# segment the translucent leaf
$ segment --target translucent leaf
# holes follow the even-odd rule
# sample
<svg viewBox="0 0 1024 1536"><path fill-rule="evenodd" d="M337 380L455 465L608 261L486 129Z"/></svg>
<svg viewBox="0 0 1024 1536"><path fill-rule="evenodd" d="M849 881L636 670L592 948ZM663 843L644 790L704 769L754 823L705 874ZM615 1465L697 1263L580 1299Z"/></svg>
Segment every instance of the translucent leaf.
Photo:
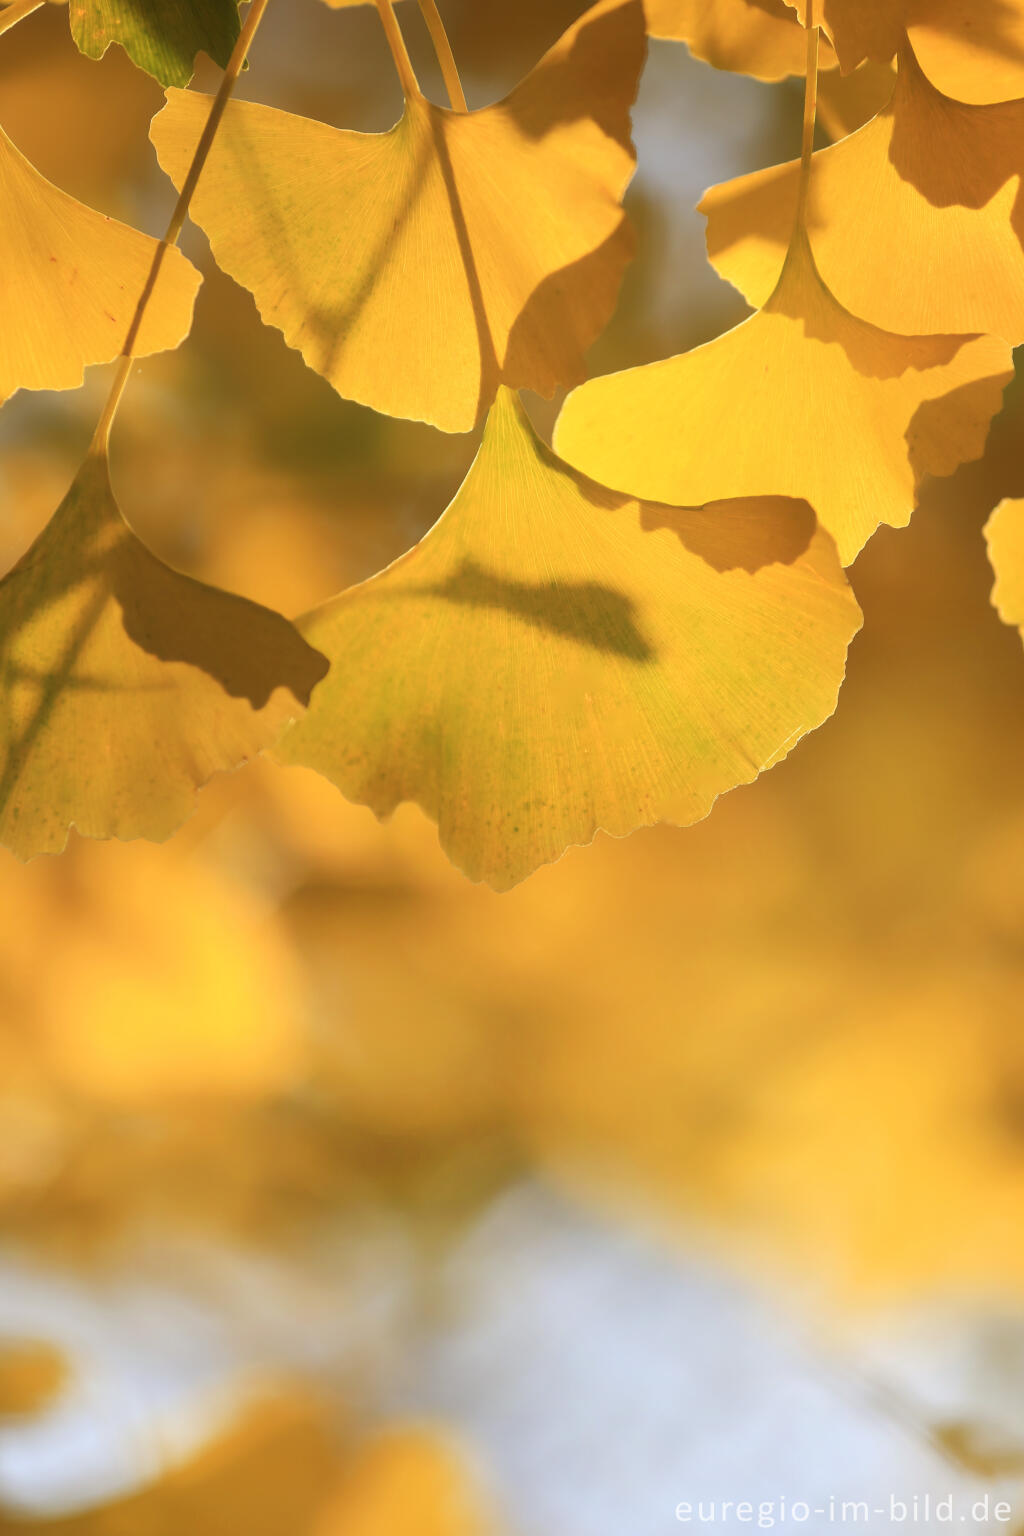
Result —
<svg viewBox="0 0 1024 1536"><path fill-rule="evenodd" d="M894 57L903 39L907 10L906 0L824 0L823 12L819 12L831 37L842 68L847 73L867 59L884 64ZM804 6L797 6L804 15Z"/></svg>
<svg viewBox="0 0 1024 1536"><path fill-rule="evenodd" d="M197 52L204 51L222 68L226 66L240 31L237 0L141 0L70 0L71 30L79 50L91 58L100 59L113 42L121 45L136 64L166 86L186 86L193 74Z"/></svg>
<svg viewBox="0 0 1024 1536"><path fill-rule="evenodd" d="M1020 178L1024 168L1024 101L990 106L965 106L941 95L927 80L909 53L904 56L889 106L858 132L813 156L807 227L819 271L840 302L856 314L886 329L919 333L988 331L1015 343L1024 340L1024 204ZM799 185L799 164L793 162L713 187L699 205L706 218L709 260L755 305L764 302L777 280L792 226Z"/></svg>
<svg viewBox="0 0 1024 1536"><path fill-rule="evenodd" d="M128 529L113 498L105 459L90 454L52 522L0 585L0 695L5 720L0 742L0 840L21 857L62 849L72 823L86 836L163 839L190 813L196 791L215 771L235 767L271 742L300 711L327 666L279 615L176 573L151 555Z"/></svg>
<svg viewBox="0 0 1024 1536"><path fill-rule="evenodd" d="M156 241L89 208L47 182L0 129L0 197L4 210L0 233L0 403L20 388L35 390L69 389L81 385L85 366L111 361L122 349L156 249ZM176 347L189 332L200 275L176 248L168 251L134 350L140 355Z"/></svg>
<svg viewBox="0 0 1024 1536"><path fill-rule="evenodd" d="M820 75L818 80L817 121L834 142L859 129L887 105L892 95L896 77L893 67L868 62L846 76L836 69Z"/></svg>
<svg viewBox="0 0 1024 1536"><path fill-rule="evenodd" d="M470 431L484 413L501 381L550 396L558 384L585 378L583 354L611 314L633 241L619 203L634 168L628 116L646 46L642 0L602 0L571 28L505 102L464 115L440 109L413 93L397 126L382 136L347 132L256 104L231 103L191 207L221 266L254 294L261 313L341 394L389 414L428 421L447 431ZM194 93L173 92L151 131L162 165L180 187L208 112L209 102Z"/></svg>
<svg viewBox="0 0 1024 1536"><path fill-rule="evenodd" d="M846 565L880 524L906 525L924 474L949 474L959 463L978 457L1012 371L1009 347L990 336L897 336L872 327L841 308L818 276L805 241L797 240L777 289L762 310L726 334L688 353L590 381L568 396L556 426L556 450L585 473L623 492L675 504L767 494L806 498L835 540Z"/></svg>
<svg viewBox="0 0 1024 1536"><path fill-rule="evenodd" d="M996 578L992 594L992 602L1003 622L1018 628L1024 640L1024 499L1004 499L990 515L984 530L989 556Z"/></svg>
<svg viewBox="0 0 1024 1536"><path fill-rule="evenodd" d="M653 36L684 41L692 54L717 68L749 74L766 81L778 80L790 75L803 75L806 67L806 37L798 21L783 0L646 0L649 30ZM822 40L819 64L821 68L831 68L837 62L826 39Z"/></svg>
<svg viewBox="0 0 1024 1536"><path fill-rule="evenodd" d="M285 735L275 756L323 772L348 796L386 815L405 799L415 800L435 819L448 855L469 875L504 890L602 828L618 837L661 819L687 825L707 815L717 794L753 778L832 713L859 613L828 540L805 504L780 498L682 510L627 501L571 471L536 439L516 398L503 391L489 417L479 455L451 506L422 542L380 575L344 593L299 622L305 636L337 662L306 719Z"/></svg>
<svg viewBox="0 0 1024 1536"><path fill-rule="evenodd" d="M939 90L963 102L980 103L1007 101L1024 96L1024 0L939 0L917 0L909 5L910 41L927 76Z"/></svg>
<svg viewBox="0 0 1024 1536"><path fill-rule="evenodd" d="M990 103L1024 97L1024 0L824 0L824 19L835 44L844 72L852 70L865 59L885 63L900 50L905 31L926 75L939 90L963 102Z"/></svg>

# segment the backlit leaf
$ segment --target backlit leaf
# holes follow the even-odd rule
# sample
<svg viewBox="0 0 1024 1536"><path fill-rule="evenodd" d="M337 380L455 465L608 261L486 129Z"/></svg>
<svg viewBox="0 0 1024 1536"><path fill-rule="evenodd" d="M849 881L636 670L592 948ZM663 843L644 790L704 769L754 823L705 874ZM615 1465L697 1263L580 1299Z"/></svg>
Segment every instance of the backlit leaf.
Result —
<svg viewBox="0 0 1024 1536"><path fill-rule="evenodd" d="M984 530L989 556L996 578L992 594L992 602L1004 623L1018 628L1024 640L1024 499L1005 499L995 509L989 518Z"/></svg>
<svg viewBox="0 0 1024 1536"><path fill-rule="evenodd" d="M0 229L0 403L20 388L43 390L78 388L86 366L110 361L120 353L151 266L156 241L84 205L43 179L0 129L0 198L4 210ZM140 355L176 347L189 332L200 275L176 248L168 252L134 350Z"/></svg>
<svg viewBox="0 0 1024 1536"><path fill-rule="evenodd" d="M850 71L866 59L885 64L900 50L905 31L926 75L939 90L963 102L992 103L1024 96L1024 0L881 0L824 0L823 19L833 39L844 71Z"/></svg>
<svg viewBox="0 0 1024 1536"><path fill-rule="evenodd" d="M191 811L196 791L215 771L235 767L273 741L285 724L299 713L326 667L280 615L176 573L149 553L125 524L111 492L105 458L90 454L51 523L0 585L0 692L5 726L0 737L0 840L22 857L62 849L72 823L86 836L165 839Z"/></svg>
<svg viewBox="0 0 1024 1536"><path fill-rule="evenodd" d="M573 26L508 98L494 107L467 114L449 113L411 92L401 121L388 134L355 134L249 102L230 104L191 208L221 266L254 294L261 313L341 394L393 415L426 420L447 431L470 431L487 410L500 381L550 396L558 384L584 378L583 354L611 314L633 241L619 203L635 166L628 117L646 44L642 0L602 0ZM162 166L180 187L209 109L208 100L193 93L173 92L151 128Z"/></svg>
<svg viewBox="0 0 1024 1536"><path fill-rule="evenodd" d="M1015 343L1024 339L1024 203L1024 101L986 106L964 105L943 96L928 82L910 53L904 54L891 103L860 131L813 156L808 209L808 235L822 278L848 310L886 329L905 332L989 331ZM715 268L756 305L768 298L781 269L797 202L800 166L795 161L714 187L698 206L708 219L708 254Z"/></svg>
<svg viewBox="0 0 1024 1536"><path fill-rule="evenodd" d="M843 310L820 280L805 241L797 240L778 287L762 310L724 335L688 353L590 381L569 395L556 426L555 445L564 458L600 481L630 494L677 504L773 493L806 499L835 539L844 564L850 563L880 523L907 524L924 474L949 474L959 463L978 457L1012 371L1009 347L990 336L895 336L871 326Z"/></svg>
<svg viewBox="0 0 1024 1536"><path fill-rule="evenodd" d="M718 793L753 779L833 711L847 647L861 619L830 544L806 504L780 498L683 510L628 501L574 473L537 440L516 398L502 391L490 416L479 455L452 505L422 542L380 575L334 599L299 622L304 635L336 662L306 719L286 734L275 755L314 768L382 816L410 798L437 820L445 850L470 875L504 890L602 828L618 837L662 819L686 825L706 815Z"/></svg>
<svg viewBox="0 0 1024 1536"><path fill-rule="evenodd" d="M797 20L782 0L646 0L649 32L654 36L684 41L693 55L720 69L746 73L764 80L778 80L790 75L803 75L806 67L806 37ZM823 39L818 67L827 69L837 63L827 40Z"/></svg>
<svg viewBox="0 0 1024 1536"><path fill-rule="evenodd" d="M1024 96L1024 0L988 0L982 5L976 0L912 0L908 7L910 41L925 73L939 90L961 101L976 103L1006 101Z"/></svg>
<svg viewBox="0 0 1024 1536"><path fill-rule="evenodd" d="M98 60L114 42L121 45L136 64L166 86L186 86L194 71L196 55L202 50L223 68L227 64L239 33L238 0L140 0L70 0L71 30L78 48L86 55Z"/></svg>

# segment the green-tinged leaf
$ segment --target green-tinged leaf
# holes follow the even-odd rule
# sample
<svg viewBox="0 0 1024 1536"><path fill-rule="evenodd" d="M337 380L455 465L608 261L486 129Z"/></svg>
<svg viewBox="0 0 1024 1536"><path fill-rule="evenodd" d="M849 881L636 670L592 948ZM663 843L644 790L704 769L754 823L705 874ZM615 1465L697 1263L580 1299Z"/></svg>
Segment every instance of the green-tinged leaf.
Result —
<svg viewBox="0 0 1024 1536"><path fill-rule="evenodd" d="M167 86L186 86L194 73L196 55L202 50L223 68L227 64L240 30L238 0L69 0L72 34L81 53L98 60L114 42L122 46L136 65Z"/></svg>
<svg viewBox="0 0 1024 1536"><path fill-rule="evenodd" d="M633 242L620 204L635 164L628 117L646 47L642 0L600 0L560 40L508 99L472 114L448 112L411 93L401 122L385 135L347 132L260 105L235 101L227 110L192 204L192 215L207 233L218 264L253 293L263 318L343 395L391 415L425 420L447 431L469 431L483 416L501 382L551 396L558 385L586 377L583 354L610 317ZM161 165L181 187L210 105L195 93L173 92L151 128Z"/></svg>
<svg viewBox="0 0 1024 1536"><path fill-rule="evenodd" d="M157 249L156 241L80 203L43 178L0 129L0 275L0 404L18 389L55 390L79 387L85 366L111 361L120 353ZM176 347L189 332L200 275L176 248L167 252L134 349L138 356Z"/></svg>
<svg viewBox="0 0 1024 1536"><path fill-rule="evenodd" d="M190 814L196 789L217 771L234 767L272 743L283 727L300 713L327 665L279 614L176 573L150 554L128 528L112 495L105 458L90 454L54 518L0 586L0 840L22 858L63 848L71 825L89 837L165 838Z"/></svg>
<svg viewBox="0 0 1024 1536"><path fill-rule="evenodd" d="M750 780L831 714L860 615L829 540L806 503L778 498L682 510L627 500L574 473L538 441L514 395L502 390L488 420L480 452L453 504L421 543L384 572L311 613L298 627L334 663L307 716L284 736L275 755L316 769L382 816L413 799L438 821L444 848L466 873L504 890L602 828L617 836L662 819L684 825L706 816L717 794Z"/></svg>

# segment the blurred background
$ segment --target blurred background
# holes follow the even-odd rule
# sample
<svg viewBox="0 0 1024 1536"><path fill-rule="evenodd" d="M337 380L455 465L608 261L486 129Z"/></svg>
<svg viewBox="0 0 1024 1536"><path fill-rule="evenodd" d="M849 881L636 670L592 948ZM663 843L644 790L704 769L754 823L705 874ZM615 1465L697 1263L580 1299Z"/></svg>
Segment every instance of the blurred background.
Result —
<svg viewBox="0 0 1024 1536"><path fill-rule="evenodd" d="M1024 1531L1024 651L994 614L981 525L1002 495L1024 495L1024 390L1012 385L984 460L927 487L909 531L880 530L851 572L865 615L836 717L758 783L727 795L704 824L576 849L505 897L471 885L448 865L425 818L408 806L383 826L310 773L262 764L213 782L191 822L166 847L83 843L25 867L0 855L0 1531L114 1536L651 1536L677 1529L676 1504L697 1500L906 1501L919 1494L1008 1501L1013 1516L991 1527ZM382 567L425 532L458 486L477 445L345 403L268 329L190 229L184 247L206 274L192 339L177 353L142 363L120 418L112 462L118 499L143 538L175 566L294 615ZM798 152L800 89L721 74L665 42L652 44L634 121L641 166L628 200L640 242L614 321L591 355L595 373L674 353L737 323L746 307L706 264L695 202L708 184ZM48 177L91 204L159 235L174 202L146 138L162 93L116 49L97 65L76 55L62 8L45 7L0 42L0 110L6 130ZM241 93L344 126L385 129L401 98L375 11L280 0L268 10ZM88 442L108 381L99 369L75 395L17 396L0 414L0 571L13 563L62 498ZM442 0L471 106L499 99L584 8L582 0ZM443 100L416 6L400 8L427 92ZM543 431L555 406L529 402Z"/></svg>

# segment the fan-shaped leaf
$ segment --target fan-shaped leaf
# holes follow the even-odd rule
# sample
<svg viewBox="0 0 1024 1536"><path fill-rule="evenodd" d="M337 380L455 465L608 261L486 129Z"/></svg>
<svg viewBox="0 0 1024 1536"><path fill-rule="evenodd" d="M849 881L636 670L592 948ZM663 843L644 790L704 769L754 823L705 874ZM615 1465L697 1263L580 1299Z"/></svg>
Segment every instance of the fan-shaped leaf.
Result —
<svg viewBox="0 0 1024 1536"><path fill-rule="evenodd" d="M1018 628L1024 640L1024 499L1005 499L992 511L984 530L990 561L996 577L992 595L992 602L1004 623Z"/></svg>
<svg viewBox="0 0 1024 1536"><path fill-rule="evenodd" d="M904 51L892 100L886 109L856 133L813 156L808 208L808 232L819 271L840 302L854 313L889 330L920 332L988 331L1015 343L1024 340L1024 101L986 106L963 105L940 94L925 78L911 52ZM714 187L698 206L708 219L708 253L714 266L754 304L764 302L779 277L798 198L799 164L794 162Z"/></svg>
<svg viewBox="0 0 1024 1536"><path fill-rule="evenodd" d="M684 41L693 55L720 69L745 73L770 82L806 72L806 39L798 21L783 0L646 0L649 32L654 36ZM818 67L831 68L837 63L828 41L823 38Z"/></svg>
<svg viewBox="0 0 1024 1536"><path fill-rule="evenodd" d="M262 315L342 394L390 414L426 420L448 431L469 431L485 411L500 381L551 395L558 384L584 377L583 354L611 314L632 241L619 203L634 167L628 117L646 44L642 0L601 0L569 31L504 103L474 113L451 113L411 93L400 124L383 136L346 132L255 104L230 105L191 207L222 267L253 292ZM174 91L151 131L162 165L180 187L209 109L203 97Z"/></svg>
<svg viewBox="0 0 1024 1536"><path fill-rule="evenodd" d="M19 389L68 389L81 385L85 366L111 361L121 351L156 250L156 241L89 208L47 182L0 129L0 273L0 403ZM134 350L140 355L176 347L188 333L200 275L176 248L167 254Z"/></svg>
<svg viewBox="0 0 1024 1536"><path fill-rule="evenodd" d="M503 390L488 420L480 453L450 508L419 545L380 575L309 614L299 628L336 663L307 717L284 736L275 755L314 768L382 816L412 798L438 821L443 845L469 875L504 890L602 828L617 836L662 819L685 825L706 816L717 794L751 779L831 714L860 615L828 540L805 503L778 498L682 510L627 501L571 471L536 439L517 400Z"/></svg>
<svg viewBox="0 0 1024 1536"><path fill-rule="evenodd" d="M0 687L4 724L0 739L0 840L22 857L61 850L72 823L86 836L163 839L192 809L195 791L216 771L234 767L273 741L285 724L300 712L327 665L279 615L174 572L150 554L127 528L111 493L105 458L90 454L52 522L0 585Z"/></svg>
<svg viewBox="0 0 1024 1536"><path fill-rule="evenodd" d="M80 51L93 59L100 59L113 42L121 45L135 64L166 86L185 86L193 75L197 53L203 51L222 67L226 67L240 30L238 0L147 0L70 0L71 32Z"/></svg>
<svg viewBox="0 0 1024 1536"><path fill-rule="evenodd" d="M807 499L835 540L844 564L849 563L881 522L905 526L915 505L917 483L926 474L944 474L982 453L989 426L1012 372L1009 347L992 337L952 336L903 337L882 331L845 312L821 282L804 239L797 237L779 285L763 310L712 342L682 355L590 381L569 395L556 425L556 450L587 474L626 493L677 504L774 493Z"/></svg>

